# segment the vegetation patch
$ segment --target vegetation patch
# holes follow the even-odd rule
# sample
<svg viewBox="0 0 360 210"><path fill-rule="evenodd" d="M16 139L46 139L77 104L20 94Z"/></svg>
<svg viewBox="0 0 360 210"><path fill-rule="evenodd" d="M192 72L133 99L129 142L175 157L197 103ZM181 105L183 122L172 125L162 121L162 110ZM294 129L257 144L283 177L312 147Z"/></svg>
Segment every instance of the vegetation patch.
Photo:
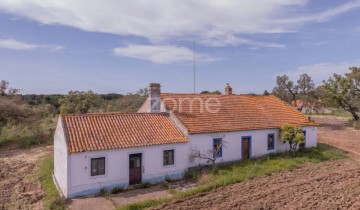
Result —
<svg viewBox="0 0 360 210"><path fill-rule="evenodd" d="M286 170L293 169L305 164L317 163L332 160L342 159L346 157L344 153L337 149L325 144L319 144L319 146L315 148L306 149L299 151L294 154L293 152L289 152L267 156L256 159L243 161L229 165L218 166L216 170L209 170L200 173L195 171L186 173L184 178L197 178L197 184L199 186L195 189L187 191L175 191L172 197L167 198L155 199L129 204L117 209L142 209L161 205L162 204L192 196L201 193L208 192L216 188L240 182L262 176L266 176L278 172Z"/></svg>
<svg viewBox="0 0 360 210"><path fill-rule="evenodd" d="M2 131L0 135L0 147L10 144L15 144L22 148L29 148L34 146L43 145L49 145L53 143L54 127L55 127L56 119L53 117L47 117L36 121L32 124L27 125L17 124L10 124L2 128Z"/></svg>
<svg viewBox="0 0 360 210"><path fill-rule="evenodd" d="M46 209L57 210L62 210L67 209L68 203L69 205L69 200L60 197L59 193L53 181L52 177L52 173L54 166L53 155L51 154L46 156L40 161L40 163L38 169L37 175L40 182L45 193L43 201L44 201L44 208Z"/></svg>
<svg viewBox="0 0 360 210"><path fill-rule="evenodd" d="M111 195L112 194L117 194L121 192L124 192L125 190L124 186L116 186L114 187L110 190Z"/></svg>
<svg viewBox="0 0 360 210"><path fill-rule="evenodd" d="M132 187L135 189L143 189L148 188L152 185L148 182L144 182L137 184Z"/></svg>
<svg viewBox="0 0 360 210"><path fill-rule="evenodd" d="M351 127L357 130L360 130L360 121L355 121L352 119L353 120L349 120L346 125L346 126Z"/></svg>

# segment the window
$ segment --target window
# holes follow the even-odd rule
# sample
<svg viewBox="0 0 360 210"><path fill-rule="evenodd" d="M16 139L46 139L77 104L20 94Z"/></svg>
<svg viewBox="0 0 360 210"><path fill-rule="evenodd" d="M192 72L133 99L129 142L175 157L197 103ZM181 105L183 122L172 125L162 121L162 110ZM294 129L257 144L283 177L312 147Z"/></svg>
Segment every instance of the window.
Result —
<svg viewBox="0 0 360 210"><path fill-rule="evenodd" d="M222 157L222 139L218 138L220 139L214 139L213 142L213 147L214 157L217 158Z"/></svg>
<svg viewBox="0 0 360 210"><path fill-rule="evenodd" d="M163 155L163 165L165 166L170 165L174 165L174 150L164 150Z"/></svg>
<svg viewBox="0 0 360 210"><path fill-rule="evenodd" d="M274 149L275 141L275 137L274 139L275 135L273 134L268 134L267 144L268 146L268 150L273 150Z"/></svg>
<svg viewBox="0 0 360 210"><path fill-rule="evenodd" d="M100 157L102 158L92 158L91 161L91 176L104 175L105 173L105 157Z"/></svg>

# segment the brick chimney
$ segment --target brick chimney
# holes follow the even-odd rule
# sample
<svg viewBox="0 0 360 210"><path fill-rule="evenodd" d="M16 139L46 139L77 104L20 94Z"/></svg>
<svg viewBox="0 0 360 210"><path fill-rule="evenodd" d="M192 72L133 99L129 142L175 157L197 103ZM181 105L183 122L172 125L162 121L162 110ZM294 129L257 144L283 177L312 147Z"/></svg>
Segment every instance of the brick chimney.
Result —
<svg viewBox="0 0 360 210"><path fill-rule="evenodd" d="M232 93L232 89L229 84L228 82L225 88L225 95L231 95Z"/></svg>
<svg viewBox="0 0 360 210"><path fill-rule="evenodd" d="M159 83L150 83L148 89L149 96L150 100L150 106L151 104L150 111L152 113L156 113L160 112L161 103L160 96L161 91L160 87L161 87Z"/></svg>

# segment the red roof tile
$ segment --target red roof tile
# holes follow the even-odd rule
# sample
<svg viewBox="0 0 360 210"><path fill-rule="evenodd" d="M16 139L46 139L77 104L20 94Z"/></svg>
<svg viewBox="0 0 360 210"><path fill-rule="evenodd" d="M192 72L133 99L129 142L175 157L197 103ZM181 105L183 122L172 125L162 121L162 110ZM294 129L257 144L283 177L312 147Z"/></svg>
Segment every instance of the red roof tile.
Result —
<svg viewBox="0 0 360 210"><path fill-rule="evenodd" d="M274 128L278 128L286 123L299 126L316 126L316 122L309 122L307 117L279 99L273 96L230 95L204 94L166 94L161 94L161 98L164 102L167 109L172 111L175 115L185 126L190 134L212 132L238 131ZM206 106L211 107L215 110L216 103L220 103L217 112L212 113L206 110Z"/></svg>
<svg viewBox="0 0 360 210"><path fill-rule="evenodd" d="M181 143L189 141L174 127L168 115L164 113L160 114L142 113L124 114L112 113L110 114L88 114L62 115L63 120L67 135L67 145L69 153L73 153L87 151L104 150L122 148L137 147L164 144L177 143Z"/></svg>

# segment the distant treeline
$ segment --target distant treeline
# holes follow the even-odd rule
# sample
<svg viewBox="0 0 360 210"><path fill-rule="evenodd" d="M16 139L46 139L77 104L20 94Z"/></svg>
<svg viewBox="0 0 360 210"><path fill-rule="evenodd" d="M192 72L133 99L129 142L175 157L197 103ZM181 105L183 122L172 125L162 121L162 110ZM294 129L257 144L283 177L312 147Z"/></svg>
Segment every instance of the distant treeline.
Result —
<svg viewBox="0 0 360 210"><path fill-rule="evenodd" d="M61 104L60 105L60 101L64 98L65 95L61 94L22 94L20 95L24 102L28 103L29 105L33 105L50 104L57 108L59 108ZM100 98L106 101L115 100L123 97L126 95L114 93L109 93L111 94L97 94L101 97Z"/></svg>

